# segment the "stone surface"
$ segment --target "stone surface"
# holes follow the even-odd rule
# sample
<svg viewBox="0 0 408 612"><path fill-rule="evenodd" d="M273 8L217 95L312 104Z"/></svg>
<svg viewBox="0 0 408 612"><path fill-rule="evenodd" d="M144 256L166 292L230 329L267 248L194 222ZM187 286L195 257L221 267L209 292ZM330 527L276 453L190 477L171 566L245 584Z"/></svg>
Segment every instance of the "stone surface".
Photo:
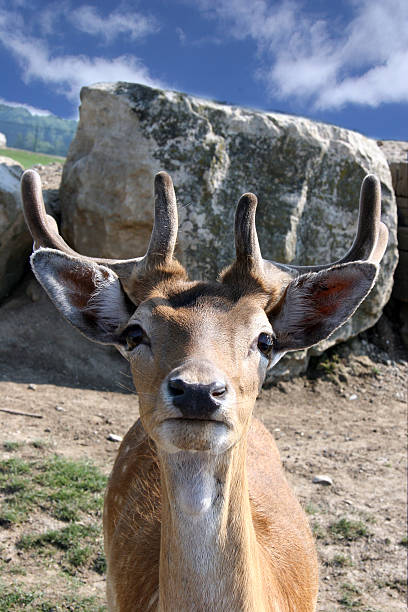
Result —
<svg viewBox="0 0 408 612"><path fill-rule="evenodd" d="M408 197L408 161L396 163L390 161L390 168L392 176L393 185L396 196Z"/></svg>
<svg viewBox="0 0 408 612"><path fill-rule="evenodd" d="M408 141L394 141L392 140L388 141L380 140L376 142L381 149L387 159L389 163L408 162Z"/></svg>
<svg viewBox="0 0 408 612"><path fill-rule="evenodd" d="M179 203L180 223L177 256L188 269L192 278L212 278L234 258L233 223L236 202L242 193L253 190L259 197L257 225L263 255L267 258L304 264L322 263L341 257L352 243L357 220L358 198L361 182L366 173L374 172L381 178L383 198L383 219L390 229L390 242L377 286L352 319L329 339L311 351L316 353L373 325L379 317L392 289L392 276L397 260L396 237L396 206L387 162L376 142L355 132L298 117L254 111L215 103L174 92L157 90L134 84L118 83L96 85L82 90L81 116L77 134L70 148L62 179L61 196L63 234L74 247L85 254L123 258L145 253L153 220L153 176L164 168L173 178ZM304 369L307 355L303 352L284 359L275 370L281 374L294 374Z"/></svg>
<svg viewBox="0 0 408 612"><path fill-rule="evenodd" d="M331 477L327 475L315 475L313 478L312 483L317 484L325 486L329 486L333 485L333 481Z"/></svg>
<svg viewBox="0 0 408 612"><path fill-rule="evenodd" d="M399 261L394 274L394 285L392 297L396 299L399 304L399 313L398 317L402 323L401 330L401 335L405 344L408 348L407 335L406 331L408 327L407 309L405 305L408 301L408 142L389 141L385 141L382 148L388 160L391 172L394 191L396 195L397 210L398 218L398 239Z"/></svg>
<svg viewBox="0 0 408 612"><path fill-rule="evenodd" d="M116 434L110 433L109 433L107 437L107 440L115 442L122 442L123 438L122 436Z"/></svg>
<svg viewBox="0 0 408 612"><path fill-rule="evenodd" d="M20 279L24 269L27 265L27 258L31 249L31 240L24 220L21 203L19 182L23 169L20 164L6 157L0 157L0 301L7 295Z"/></svg>
<svg viewBox="0 0 408 612"><path fill-rule="evenodd" d="M28 267L28 258L32 249L32 240L24 219L20 194L20 179L23 169L19 163L7 157L0 157L0 302L9 295L22 277L24 272ZM59 212L58 189L63 166L58 163L50 166L34 166L42 178L44 190L44 198L48 213L58 216Z"/></svg>
<svg viewBox="0 0 408 612"><path fill-rule="evenodd" d="M0 323L0 380L13 380L17 382L25 382L34 389L43 383L88 388L96 388L120 392L132 391L133 387L127 362L116 349L92 343L64 320L29 271L27 275L10 298L1 306Z"/></svg>

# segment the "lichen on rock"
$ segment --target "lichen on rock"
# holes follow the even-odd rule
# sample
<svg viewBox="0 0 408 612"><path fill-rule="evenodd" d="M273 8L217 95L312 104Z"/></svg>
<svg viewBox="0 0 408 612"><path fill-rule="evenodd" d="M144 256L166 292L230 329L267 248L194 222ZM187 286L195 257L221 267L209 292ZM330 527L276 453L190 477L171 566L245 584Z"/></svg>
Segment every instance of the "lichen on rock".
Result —
<svg viewBox="0 0 408 612"><path fill-rule="evenodd" d="M357 222L359 191L363 177L372 171L379 176L382 186L382 216L390 231L389 247L383 261L380 277L375 288L350 321L325 342L312 350L316 353L373 325L379 317L392 289L392 275L397 262L396 237L396 209L389 169L385 158L376 142L352 131L298 117L250 110L216 103L175 92L154 89L138 84L114 83L83 88L79 128L70 149L64 169L61 191L63 232L76 249L86 254L113 257L133 257L145 253L153 221L153 177L158 170L167 170L173 179L179 204L180 227L176 255L187 268L192 278L214 278L234 257L233 222L236 203L243 192L251 191L258 195L257 229L264 258L303 264L325 263L341 257L352 243ZM276 371L301 371L307 360L307 354L288 357Z"/></svg>

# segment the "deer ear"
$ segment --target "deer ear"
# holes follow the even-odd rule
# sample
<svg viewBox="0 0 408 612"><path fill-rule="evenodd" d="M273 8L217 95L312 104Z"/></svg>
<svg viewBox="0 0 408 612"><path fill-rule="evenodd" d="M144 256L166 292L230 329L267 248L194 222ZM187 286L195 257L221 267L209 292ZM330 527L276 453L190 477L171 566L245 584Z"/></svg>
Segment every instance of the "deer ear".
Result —
<svg viewBox="0 0 408 612"><path fill-rule="evenodd" d="M129 301L121 286L118 276L110 269L101 265L65 254L57 250L42 247L31 255L31 265L37 279L43 287L54 304L61 313L69 322L90 339L105 344L117 344L119 332L129 319L133 310Z"/></svg>
<svg viewBox="0 0 408 612"><path fill-rule="evenodd" d="M280 358L285 352L307 348L328 337L339 327L347 321L370 291L375 282L379 266L370 262L353 262L343 264L321 271L302 275L290 282L278 304L267 314L276 335L275 352Z"/></svg>

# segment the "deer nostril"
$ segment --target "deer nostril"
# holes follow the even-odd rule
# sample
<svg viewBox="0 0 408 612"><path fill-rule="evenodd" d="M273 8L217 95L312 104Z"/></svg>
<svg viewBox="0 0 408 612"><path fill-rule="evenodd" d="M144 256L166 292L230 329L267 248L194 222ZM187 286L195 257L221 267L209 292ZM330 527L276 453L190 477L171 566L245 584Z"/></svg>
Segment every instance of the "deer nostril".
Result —
<svg viewBox="0 0 408 612"><path fill-rule="evenodd" d="M168 390L173 405L180 410L184 418L195 419L207 419L212 418L212 414L218 410L222 405L224 397L227 392L227 387L225 382L221 380L207 384L188 382L181 378L172 378L168 380Z"/></svg>
<svg viewBox="0 0 408 612"><path fill-rule="evenodd" d="M168 388L171 395L175 397L175 396L179 396L184 394L186 390L187 385L186 384L182 379L170 379L168 383Z"/></svg>
<svg viewBox="0 0 408 612"><path fill-rule="evenodd" d="M211 384L210 389L210 393L212 397L221 397L226 394L227 389L225 383L218 381Z"/></svg>

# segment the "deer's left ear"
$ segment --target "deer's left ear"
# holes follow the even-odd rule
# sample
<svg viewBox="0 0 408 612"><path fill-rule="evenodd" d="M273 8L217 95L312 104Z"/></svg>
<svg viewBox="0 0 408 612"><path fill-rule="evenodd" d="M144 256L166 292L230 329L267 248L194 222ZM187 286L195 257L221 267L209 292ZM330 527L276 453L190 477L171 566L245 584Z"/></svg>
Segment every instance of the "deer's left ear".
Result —
<svg viewBox="0 0 408 612"><path fill-rule="evenodd" d="M38 280L62 315L74 326L91 340L106 344L117 344L120 330L126 324L135 308L128 299L121 286L118 276L110 269L95 262L74 257L50 248L39 248L31 257L32 268Z"/></svg>
<svg viewBox="0 0 408 612"><path fill-rule="evenodd" d="M378 273L378 265L370 262L362 262L358 261L339 265L322 271L302 275L290 282L278 304L273 307L267 314L276 336L274 352L280 356L289 351L307 348L330 336L335 330L347 321L370 291L374 284Z"/></svg>

